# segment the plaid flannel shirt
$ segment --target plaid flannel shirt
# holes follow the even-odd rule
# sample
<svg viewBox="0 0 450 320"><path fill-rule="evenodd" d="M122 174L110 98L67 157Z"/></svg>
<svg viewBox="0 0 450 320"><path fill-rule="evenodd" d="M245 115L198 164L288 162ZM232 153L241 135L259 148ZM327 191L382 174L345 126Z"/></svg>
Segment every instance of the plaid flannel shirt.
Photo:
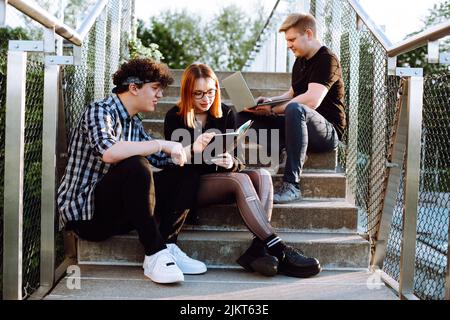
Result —
<svg viewBox="0 0 450 320"><path fill-rule="evenodd" d="M113 93L103 100L90 104L80 118L70 137L68 156L68 163L57 194L57 203L60 214L60 224L62 228L67 221L84 220L91 220L94 212L94 192L96 184L103 178L114 165L103 162L102 157L105 151L120 141L148 141L152 139L144 130L141 119L136 115L131 118L117 95ZM151 165L158 167L162 167L172 164L170 157L163 153L157 153L147 157Z"/></svg>

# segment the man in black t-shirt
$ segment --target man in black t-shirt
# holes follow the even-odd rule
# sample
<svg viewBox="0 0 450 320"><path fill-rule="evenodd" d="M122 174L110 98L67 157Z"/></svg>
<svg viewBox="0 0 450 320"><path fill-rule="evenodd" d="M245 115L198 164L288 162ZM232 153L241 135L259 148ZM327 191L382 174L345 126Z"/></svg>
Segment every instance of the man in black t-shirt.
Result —
<svg viewBox="0 0 450 320"><path fill-rule="evenodd" d="M299 184L300 177L305 160L307 149L316 152L326 152L336 148L346 126L344 99L344 87L340 62L334 54L317 39L316 21L313 16L306 14L291 14L286 18L279 31L284 32L288 47L297 58L292 71L292 85L289 91L273 99L291 98L289 102L272 107L263 105L253 109L247 109L238 115L238 124L249 119L256 120L252 128L259 129L279 129L281 133L281 143L285 146L287 155L285 171L282 186L274 193L274 203L287 203L301 199ZM269 98L259 97L258 102L270 101Z"/></svg>

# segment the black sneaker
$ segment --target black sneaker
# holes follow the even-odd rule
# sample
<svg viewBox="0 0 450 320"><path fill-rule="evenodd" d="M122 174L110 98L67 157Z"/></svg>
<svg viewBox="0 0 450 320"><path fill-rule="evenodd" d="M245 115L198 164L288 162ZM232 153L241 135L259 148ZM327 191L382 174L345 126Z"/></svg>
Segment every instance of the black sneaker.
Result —
<svg viewBox="0 0 450 320"><path fill-rule="evenodd" d="M273 256L268 254L263 244L261 244L255 237L250 247L235 261L250 273L255 271L265 276L273 276L277 274L278 270L278 259Z"/></svg>
<svg viewBox="0 0 450 320"><path fill-rule="evenodd" d="M283 258L280 260L278 268L278 273L293 277L306 278L313 276L317 274L321 271L321 267L319 261L314 258L305 256L303 252L294 248L290 246L286 246L283 250Z"/></svg>

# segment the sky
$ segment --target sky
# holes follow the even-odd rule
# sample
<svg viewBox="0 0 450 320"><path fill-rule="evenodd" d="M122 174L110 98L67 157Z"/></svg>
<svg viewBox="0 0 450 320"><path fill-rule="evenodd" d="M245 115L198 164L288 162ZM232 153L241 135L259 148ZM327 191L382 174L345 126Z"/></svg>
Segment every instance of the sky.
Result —
<svg viewBox="0 0 450 320"><path fill-rule="evenodd" d="M394 43L403 40L405 36L420 29L423 25L422 21L427 14L429 9L433 7L433 4L442 2L438 0L359 0L365 10L375 23L386 28L386 34L393 44ZM269 14L276 0L262 0L258 1L252 0L168 0L164 1L148 0L136 0L136 13L138 18L146 20L150 17L168 9L176 10L185 8L206 18L212 16L219 11L220 7L230 4L235 4L241 7L245 11L252 15L256 3L262 3Z"/></svg>

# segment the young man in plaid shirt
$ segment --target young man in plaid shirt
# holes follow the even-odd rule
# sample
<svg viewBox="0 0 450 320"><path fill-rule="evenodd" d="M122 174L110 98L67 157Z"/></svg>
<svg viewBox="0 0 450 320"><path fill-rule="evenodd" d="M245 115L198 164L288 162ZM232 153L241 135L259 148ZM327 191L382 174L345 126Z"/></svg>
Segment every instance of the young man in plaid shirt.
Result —
<svg viewBox="0 0 450 320"><path fill-rule="evenodd" d="M136 229L145 251L144 274L156 283L180 282L184 280L183 274L198 274L206 272L205 263L189 258L176 244L177 236L190 209L194 205L196 188L198 178L185 164L190 158L193 152L202 152L214 135L209 133L201 135L192 145L185 148L179 143L153 139L145 131L138 113L154 111L163 94L163 89L173 82L166 65L147 59L134 59L122 65L113 77L114 89L112 94L103 100L90 104L81 116L76 126L71 133L68 164L58 192L58 205L61 223L81 237L90 241L102 241L114 235L126 233ZM152 166L165 169L158 172L153 172Z"/></svg>

